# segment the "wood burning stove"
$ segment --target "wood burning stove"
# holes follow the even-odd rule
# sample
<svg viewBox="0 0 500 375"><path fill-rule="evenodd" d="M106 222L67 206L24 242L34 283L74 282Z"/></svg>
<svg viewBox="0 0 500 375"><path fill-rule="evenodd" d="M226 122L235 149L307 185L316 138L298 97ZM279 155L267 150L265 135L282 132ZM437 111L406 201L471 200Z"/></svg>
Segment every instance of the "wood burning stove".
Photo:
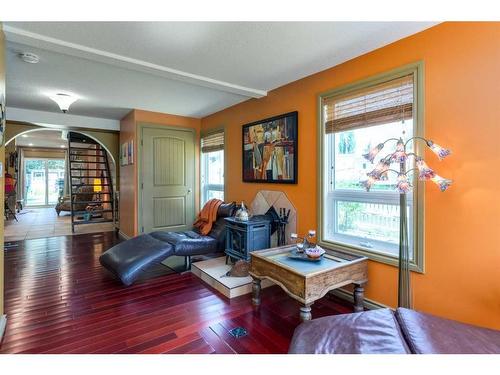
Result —
<svg viewBox="0 0 500 375"><path fill-rule="evenodd" d="M228 217L224 219L226 222L226 244L225 248L226 258L226 264L229 257L230 258L235 261L240 259L248 261L250 260L250 253L255 250L265 249L270 247L270 220L259 218L251 218L247 221L239 220L233 217Z"/></svg>

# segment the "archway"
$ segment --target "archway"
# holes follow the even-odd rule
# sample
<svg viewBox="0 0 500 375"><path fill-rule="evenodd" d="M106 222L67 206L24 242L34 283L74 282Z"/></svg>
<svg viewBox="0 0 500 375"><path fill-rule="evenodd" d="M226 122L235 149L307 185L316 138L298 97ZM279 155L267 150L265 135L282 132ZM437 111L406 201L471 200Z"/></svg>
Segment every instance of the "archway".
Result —
<svg viewBox="0 0 500 375"><path fill-rule="evenodd" d="M111 169L113 181L113 185L114 191L118 191L117 187L118 177L118 167L115 154L110 150L110 148L99 139L90 133L90 131L85 131L80 129L76 130L68 129L60 129L48 127L37 127L36 128L24 130L17 133L11 136L5 143L5 147L7 148L9 144L17 138L30 133L42 131L50 131L61 132L65 131L69 132L78 133L86 136L99 143L99 145L105 149L107 153L110 158L111 164ZM29 123L25 125L31 126ZM8 126L12 126L10 123Z"/></svg>
<svg viewBox="0 0 500 375"><path fill-rule="evenodd" d="M91 203L85 203L84 207L68 212L69 207L74 207L75 202L79 197L74 195L66 199L64 194L69 194L69 189L72 189L71 182L77 182L74 170L73 173L73 179L69 178L71 175L68 170L70 163L69 151L66 146L69 144L61 132L66 132L74 134L85 136L88 142L97 143L97 148L103 149L100 153L107 156L109 167L109 173L105 174L109 179L99 183L100 189L89 187L89 189L100 192L94 194L93 199L89 198L83 200L100 200L99 210L107 209L110 215L114 211L113 206L109 207L115 199L114 191L117 192L117 180L118 182L116 157L107 145L91 133L81 130L70 130L45 127L38 127L29 129L34 125L28 124L24 124L15 129L11 127L11 134L7 134L6 151L10 148L12 153L19 156L15 163L16 179L19 183L16 191L17 201L29 204L28 200L27 187L31 193L34 185L30 184L32 178L31 174L26 175L26 161L36 159L40 161L45 160L45 203L35 202L31 201L31 206L17 214L31 214L29 215L21 216L24 220L22 225L16 225L23 220L15 221L13 217L6 222L5 242L23 239L30 239L72 234L71 229L75 215L79 215L80 220L86 211L96 206ZM107 219L108 226L103 224L99 226L97 221L93 215L90 224L81 230L77 229L75 234L113 230L115 225L112 221L113 216L107 216L108 214L101 213L102 220ZM53 182L49 188L49 175L55 172L47 167L50 163L54 164L56 158L65 163L59 168L64 168L62 174L57 177L60 182L58 193ZM102 187L103 182L112 189L111 194L106 195L107 189ZM27 222L26 216L32 218L35 213L38 215L38 219ZM95 177L92 181L82 181L79 183L88 184L97 184ZM17 230L24 226L26 234L17 232ZM68 207L64 206L64 210L59 209L59 203L65 203ZM112 137L104 138L106 140L118 139L116 134ZM50 145L50 140L58 140L55 145ZM56 153L64 156L55 156L53 155L45 157L47 155ZM54 196L49 200L48 190ZM61 230L62 226L69 230ZM46 151L46 155L39 155ZM8 228L12 229L10 235ZM114 143L108 142L113 147ZM82 194L78 189L77 194ZM90 168L97 168L91 165ZM50 135L53 132L57 134ZM65 150L59 149L59 146ZM58 195L60 199L58 204ZM68 221L71 225L68 227Z"/></svg>
<svg viewBox="0 0 500 375"><path fill-rule="evenodd" d="M8 146L10 142L22 135L34 132L41 131L57 131L55 132L69 131L87 136L97 142L106 150L108 154L111 158L114 165L116 166L116 162L115 158L113 154L106 145L97 138L92 135L88 132L80 130L62 129L58 129L46 127L40 127L35 129L31 129L20 132L13 136L5 142L5 146Z"/></svg>

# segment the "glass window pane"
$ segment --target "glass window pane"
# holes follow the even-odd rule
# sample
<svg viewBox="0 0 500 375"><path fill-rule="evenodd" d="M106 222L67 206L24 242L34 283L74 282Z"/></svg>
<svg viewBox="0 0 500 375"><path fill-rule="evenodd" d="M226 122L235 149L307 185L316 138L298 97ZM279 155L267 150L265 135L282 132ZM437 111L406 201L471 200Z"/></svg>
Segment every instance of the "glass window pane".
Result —
<svg viewBox="0 0 500 375"><path fill-rule="evenodd" d="M25 159L25 192L26 206L46 205L46 183L45 176L46 164L46 160Z"/></svg>
<svg viewBox="0 0 500 375"><path fill-rule="evenodd" d="M411 120L406 120L403 126L401 122L387 124L337 133L330 136L334 137L334 150L332 162L334 166L333 185L334 189L364 190L359 181L366 180L366 174L372 170L378 161L394 150L395 142L389 143L378 155L373 164L366 160L362 155L366 153L378 144L390 138L407 138L413 134L413 125ZM386 181L380 181L373 185L372 190L376 190L391 191L395 189L396 179L397 175L394 173L389 173ZM406 135L401 134L403 129ZM393 168L398 168L394 163Z"/></svg>
<svg viewBox="0 0 500 375"><path fill-rule="evenodd" d="M330 181L325 212L325 239L336 242L397 256L399 240L399 204L386 202L390 196L397 197L396 184L397 174L392 172L387 174L387 179L376 183L372 187L370 192L366 193L360 182L367 179L366 174L372 170L378 161L394 151L396 141L387 142L386 146L377 156L373 164L363 157L371 148L391 138L400 138L407 139L413 135L413 127L411 119L404 123L398 122L347 131L328 135L325 139L326 147L326 157L330 158L329 162L331 167L328 172ZM371 194L375 191L385 191L392 194L385 198ZM413 168L413 158L410 158L406 168ZM399 165L394 163L390 167L398 171ZM345 194L353 195L353 202L346 198ZM413 144L410 142L407 152L413 151ZM412 243L412 231L409 231L410 243ZM410 218L411 207L408 207L408 217ZM410 244L411 252L414 248Z"/></svg>
<svg viewBox="0 0 500 375"><path fill-rule="evenodd" d="M209 190L208 191L207 196L207 200L213 199L217 199L224 200L224 193L223 191Z"/></svg>
<svg viewBox="0 0 500 375"><path fill-rule="evenodd" d="M25 176L24 181L26 206L51 205L57 203L59 196L63 194L65 171L65 159L25 159Z"/></svg>
<svg viewBox="0 0 500 375"><path fill-rule="evenodd" d="M337 233L358 237L368 240L374 240L386 242L393 244L399 244L399 205L393 205L374 203L362 203L358 202L336 201L337 223Z"/></svg>
<svg viewBox="0 0 500 375"><path fill-rule="evenodd" d="M224 150L202 153L201 170L201 189L202 193L201 202L202 207L209 199L215 198L224 200L224 194L223 190L224 180Z"/></svg>
<svg viewBox="0 0 500 375"><path fill-rule="evenodd" d="M207 182L209 184L224 184L224 166L223 151L217 151L215 152L211 152L206 154L207 160L208 175Z"/></svg>
<svg viewBox="0 0 500 375"><path fill-rule="evenodd" d="M64 176L65 168L64 170L65 159L50 159L47 161L48 169L48 204L57 204L59 196L63 196L64 186Z"/></svg>
<svg viewBox="0 0 500 375"><path fill-rule="evenodd" d="M372 203L348 201L335 201L331 200L329 204L335 217L334 224L326 227L325 239L333 241L342 242L351 245L379 252L383 252L398 256L399 234L399 204ZM408 217L411 218L411 207L408 205L407 212ZM412 246L411 247L412 240L410 238L410 259L413 255Z"/></svg>

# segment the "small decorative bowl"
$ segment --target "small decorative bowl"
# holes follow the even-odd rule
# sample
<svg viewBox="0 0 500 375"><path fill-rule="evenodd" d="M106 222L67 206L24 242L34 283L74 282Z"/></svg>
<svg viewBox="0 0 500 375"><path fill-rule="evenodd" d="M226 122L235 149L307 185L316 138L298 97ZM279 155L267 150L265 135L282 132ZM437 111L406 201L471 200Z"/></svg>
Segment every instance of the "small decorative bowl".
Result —
<svg viewBox="0 0 500 375"><path fill-rule="evenodd" d="M317 246L313 248L307 248L305 251L306 255L310 258L312 259L316 259L322 256L325 252L325 250L318 246Z"/></svg>

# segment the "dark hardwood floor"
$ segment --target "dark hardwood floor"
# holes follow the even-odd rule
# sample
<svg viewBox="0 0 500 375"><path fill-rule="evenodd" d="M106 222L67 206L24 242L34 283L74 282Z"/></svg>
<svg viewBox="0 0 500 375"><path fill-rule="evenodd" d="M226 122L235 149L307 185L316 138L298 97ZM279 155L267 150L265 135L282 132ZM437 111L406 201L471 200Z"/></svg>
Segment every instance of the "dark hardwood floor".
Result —
<svg viewBox="0 0 500 375"><path fill-rule="evenodd" d="M99 265L98 259L101 253L119 241L112 232L19 241L5 249L5 311L8 320L6 333L0 348L0 353L286 353L295 327L299 324L297 303L277 287L263 289L261 309L253 310L250 294L229 300L189 273L177 274L165 267L156 270L131 287L124 287ZM333 297L326 297L313 305L313 317L352 312L352 306ZM229 335L229 330L236 327L247 328L248 335L237 339Z"/></svg>

